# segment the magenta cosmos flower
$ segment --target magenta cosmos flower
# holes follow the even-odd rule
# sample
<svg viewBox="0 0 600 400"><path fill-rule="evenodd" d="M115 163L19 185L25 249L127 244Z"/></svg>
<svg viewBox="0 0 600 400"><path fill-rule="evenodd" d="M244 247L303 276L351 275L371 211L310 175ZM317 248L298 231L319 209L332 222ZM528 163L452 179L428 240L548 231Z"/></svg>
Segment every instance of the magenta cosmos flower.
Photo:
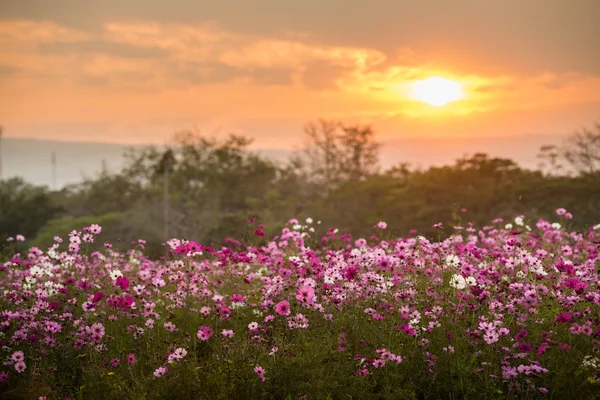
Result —
<svg viewBox="0 0 600 400"><path fill-rule="evenodd" d="M291 311L290 310L290 305L288 301L286 300L280 302L276 305L275 310L278 314L283 315L289 315Z"/></svg>
<svg viewBox="0 0 600 400"><path fill-rule="evenodd" d="M213 331L211 327L207 326L201 326L197 332L197 336L200 340L205 341L209 339L213 334Z"/></svg>

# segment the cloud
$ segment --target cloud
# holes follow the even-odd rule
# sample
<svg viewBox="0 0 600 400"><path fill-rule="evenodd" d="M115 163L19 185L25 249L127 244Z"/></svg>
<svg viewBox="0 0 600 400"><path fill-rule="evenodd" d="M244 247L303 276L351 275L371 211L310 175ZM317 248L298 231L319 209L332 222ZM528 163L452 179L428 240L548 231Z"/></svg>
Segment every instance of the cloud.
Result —
<svg viewBox="0 0 600 400"><path fill-rule="evenodd" d="M123 43L119 43L103 40L93 39L93 40L73 42L43 42L39 44L37 48L40 53L47 53L60 55L67 54L90 54L88 53L103 54L123 58L155 58L168 57L169 51L161 48L149 46L136 46Z"/></svg>
<svg viewBox="0 0 600 400"><path fill-rule="evenodd" d="M296 117L299 113L325 115L403 115L418 119L424 115L462 115L487 112L498 109L527 109L585 102L600 102L600 79L597 75L549 70L542 73L530 74L508 69L501 74L479 71L476 63L461 69L442 68L418 48L406 43L389 53L368 46L325 44L309 33L287 32L283 35L249 34L226 29L214 22L188 23L130 20L104 22L102 29L91 31L66 27L50 21L0 20L0 83L16 92L29 90L50 92L52 87L68 88L73 99L94 96L121 100L125 104L151 104L156 110L161 105L179 98L194 103L185 105L188 115L198 112L195 99L202 98L203 106L215 112L226 105L237 108L228 112L268 114L273 112L272 103L277 103L278 112ZM438 109L417 102L409 96L411 82L434 75L442 75L462 83L468 95L466 99ZM39 104L45 104L39 96Z"/></svg>
<svg viewBox="0 0 600 400"><path fill-rule="evenodd" d="M4 65L0 64L0 76L13 76L17 74L21 71L21 69L8 65Z"/></svg>
<svg viewBox="0 0 600 400"><path fill-rule="evenodd" d="M142 87L147 88L152 85L159 90L182 84L203 85L242 81L259 85L304 85L312 90L334 90L336 80L343 73L375 67L386 60L386 56L377 50L339 46L323 46L301 42L307 36L286 34L287 39L243 35L221 29L214 23L188 25L152 22L106 22L102 32L87 32L63 27L49 21L0 21L0 55L10 56L11 68L22 68L33 76L42 69L49 74L61 75L81 83L113 85L118 89L135 87L135 71L139 72L138 81L144 80Z"/></svg>

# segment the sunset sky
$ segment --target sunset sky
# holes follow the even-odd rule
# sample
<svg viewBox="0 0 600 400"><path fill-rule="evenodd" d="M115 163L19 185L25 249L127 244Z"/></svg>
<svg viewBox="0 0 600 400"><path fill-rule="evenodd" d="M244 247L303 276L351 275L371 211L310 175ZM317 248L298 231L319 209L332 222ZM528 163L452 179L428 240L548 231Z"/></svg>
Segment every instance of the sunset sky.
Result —
<svg viewBox="0 0 600 400"><path fill-rule="evenodd" d="M532 134L566 134L600 120L600 0L423 0L419 1L389 0L353 1L343 0L287 0L217 1L183 0L158 1L0 0L0 121L7 137L134 143L163 143L177 130L193 128L207 134L242 133L255 138L257 147L287 147L302 143L302 126L320 117L373 124L381 139L420 137L497 136ZM460 83L466 97L437 108L410 97L413 82L433 76L441 76Z"/></svg>

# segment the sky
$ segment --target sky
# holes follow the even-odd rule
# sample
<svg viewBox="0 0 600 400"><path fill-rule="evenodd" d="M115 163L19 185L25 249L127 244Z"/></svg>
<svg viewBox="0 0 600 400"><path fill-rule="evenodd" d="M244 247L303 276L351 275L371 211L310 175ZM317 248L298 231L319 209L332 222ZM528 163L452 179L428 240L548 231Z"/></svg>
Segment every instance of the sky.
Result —
<svg viewBox="0 0 600 400"><path fill-rule="evenodd" d="M598 49L600 0L422 0L418 1L398 0L263 0L233 1L171 0L167 1L133 0L82 1L78 0L0 0L0 121L7 137L126 143L165 143L176 131L190 129L206 135L242 134L255 138L255 145L265 148L290 147L303 143L303 126L320 118L372 125L381 140L432 137L487 137L547 134L567 134L600 121L600 53ZM409 90L414 81L438 75L461 83L465 97L438 108L412 98Z"/></svg>

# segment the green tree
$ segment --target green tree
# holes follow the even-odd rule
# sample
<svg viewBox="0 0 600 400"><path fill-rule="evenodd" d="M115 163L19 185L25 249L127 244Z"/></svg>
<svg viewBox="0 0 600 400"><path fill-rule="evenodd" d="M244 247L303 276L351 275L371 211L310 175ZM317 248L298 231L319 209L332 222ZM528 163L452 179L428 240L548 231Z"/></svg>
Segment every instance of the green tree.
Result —
<svg viewBox="0 0 600 400"><path fill-rule="evenodd" d="M5 243L6 239L17 234L23 235L27 238L31 238L36 235L38 231L43 225L60 211L60 207L53 201L47 188L26 183L22 178L13 178L0 181L0 243Z"/></svg>
<svg viewBox="0 0 600 400"><path fill-rule="evenodd" d="M163 150L152 147L131 156L129 164L124 173L129 179L142 185L144 194L139 200L144 214L132 217L134 221L160 228L165 222L163 212L166 206L169 210L170 236L203 240L207 241L220 240L241 228L251 208L247 200L254 198L262 198L273 183L277 175L277 167L272 163L248 150L251 140L244 137L233 135L222 141L198 135L192 132L181 132L175 136L174 144ZM168 179L168 196L165 196L165 179Z"/></svg>

